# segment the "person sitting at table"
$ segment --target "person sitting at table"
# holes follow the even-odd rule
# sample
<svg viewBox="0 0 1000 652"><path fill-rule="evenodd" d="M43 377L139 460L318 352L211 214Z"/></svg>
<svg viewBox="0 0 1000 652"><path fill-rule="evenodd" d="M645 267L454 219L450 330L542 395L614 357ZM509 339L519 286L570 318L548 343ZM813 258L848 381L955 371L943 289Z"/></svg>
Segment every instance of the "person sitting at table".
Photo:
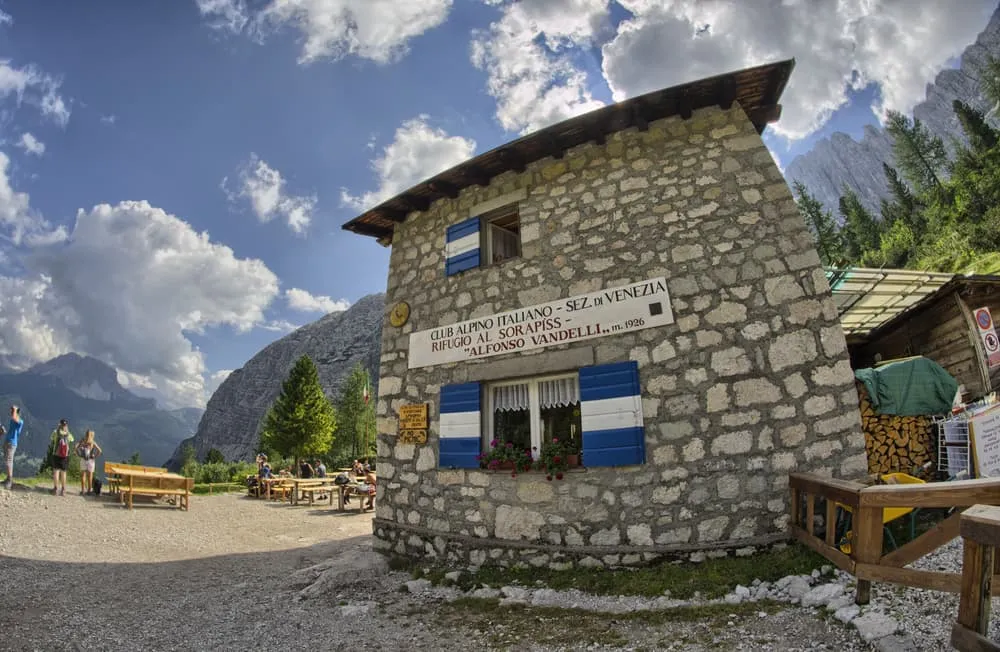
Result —
<svg viewBox="0 0 1000 652"><path fill-rule="evenodd" d="M314 470L311 464L307 461L303 460L300 464L299 472L300 478L306 479L314 477Z"/></svg>
<svg viewBox="0 0 1000 652"><path fill-rule="evenodd" d="M288 466L279 471L278 476L282 478L287 478L292 477L291 468L292 467Z"/></svg>
<svg viewBox="0 0 1000 652"><path fill-rule="evenodd" d="M272 471L270 465L266 462L259 468L259 478L264 479L268 479L273 477Z"/></svg>
<svg viewBox="0 0 1000 652"><path fill-rule="evenodd" d="M370 510L374 509L373 503L376 495L376 477L374 473L368 471L365 476L365 482L364 486L368 495L368 501L365 507L366 510Z"/></svg>
<svg viewBox="0 0 1000 652"><path fill-rule="evenodd" d="M359 460L355 459L352 465L352 473L356 476L363 476L363 468Z"/></svg>
<svg viewBox="0 0 1000 652"><path fill-rule="evenodd" d="M327 478L327 470L322 460L316 459L315 462L315 467L314 467L316 478Z"/></svg>
<svg viewBox="0 0 1000 652"><path fill-rule="evenodd" d="M363 465L363 470L366 475L372 471L368 458L365 458Z"/></svg>

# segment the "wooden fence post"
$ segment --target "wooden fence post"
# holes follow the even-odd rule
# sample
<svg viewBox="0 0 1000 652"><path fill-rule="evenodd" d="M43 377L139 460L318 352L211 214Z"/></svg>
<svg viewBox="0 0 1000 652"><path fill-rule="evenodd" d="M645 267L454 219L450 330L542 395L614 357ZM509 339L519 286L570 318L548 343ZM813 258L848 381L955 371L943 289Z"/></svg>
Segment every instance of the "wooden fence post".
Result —
<svg viewBox="0 0 1000 652"><path fill-rule="evenodd" d="M858 564L877 564L881 558L883 537L882 508L865 505L863 496L855 516L853 526L854 541L852 547L853 556ZM859 578L857 583L855 603L859 605L867 605L870 600L871 581Z"/></svg>

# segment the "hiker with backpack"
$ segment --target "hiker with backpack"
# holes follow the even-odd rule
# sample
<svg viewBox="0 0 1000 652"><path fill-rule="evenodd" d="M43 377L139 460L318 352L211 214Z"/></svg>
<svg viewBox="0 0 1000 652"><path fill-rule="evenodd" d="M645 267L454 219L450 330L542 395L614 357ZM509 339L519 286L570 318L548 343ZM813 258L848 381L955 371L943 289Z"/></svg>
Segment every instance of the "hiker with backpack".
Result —
<svg viewBox="0 0 1000 652"><path fill-rule="evenodd" d="M70 445L74 440L73 436L69 430L66 419L61 419L57 428L52 432L50 445L53 474L53 495L65 495L66 475L70 452Z"/></svg>
<svg viewBox="0 0 1000 652"><path fill-rule="evenodd" d="M10 420L6 431L0 424L0 438L3 442L2 451L5 464L6 476L4 484L8 490L12 489L13 483L13 467L15 451L18 445L18 439L23 427L23 420L20 414L18 406L10 406Z"/></svg>
<svg viewBox="0 0 1000 652"><path fill-rule="evenodd" d="M76 447L76 453L81 459L81 496L91 492L93 488L94 478L94 474L96 467L96 458L102 454L102 450L95 440L95 435L93 430L86 430L85 437Z"/></svg>

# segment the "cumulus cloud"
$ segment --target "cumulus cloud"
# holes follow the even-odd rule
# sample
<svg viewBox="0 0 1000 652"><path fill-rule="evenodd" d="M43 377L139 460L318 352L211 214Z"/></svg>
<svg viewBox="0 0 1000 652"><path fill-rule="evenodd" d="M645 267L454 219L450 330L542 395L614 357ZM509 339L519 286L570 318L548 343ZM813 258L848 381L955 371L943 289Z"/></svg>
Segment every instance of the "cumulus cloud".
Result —
<svg viewBox="0 0 1000 652"><path fill-rule="evenodd" d="M18 102L27 101L38 106L42 114L61 126L66 126L70 116L70 110L59 92L61 83L57 78L42 72L32 65L21 67L14 66L9 59L0 59L0 99L14 94Z"/></svg>
<svg viewBox="0 0 1000 652"><path fill-rule="evenodd" d="M603 71L616 101L660 88L744 67L795 56L796 70L782 99L782 120L771 127L778 133L790 139L802 138L823 125L833 112L847 102L849 88L859 89L872 82L879 84L881 96L873 109L880 116L888 107L908 112L924 95L926 84L983 29L989 11L995 8L995 0L948 3L935 0L844 0L837 2L752 3L715 0L619 0L634 15L621 24L615 37L603 47Z"/></svg>
<svg viewBox="0 0 1000 652"><path fill-rule="evenodd" d="M55 229L36 211L30 205L30 196L26 193L17 191L12 187L8 175L10 160L5 153L0 152L0 240L8 242L16 246L24 245L35 246L50 244L64 240L67 232L61 226Z"/></svg>
<svg viewBox="0 0 1000 652"><path fill-rule="evenodd" d="M607 19L607 0L524 0L504 6L501 18L486 30L475 34L470 55L475 66L486 71L488 92L497 100L496 117L505 130L526 133L603 106L601 102L592 97L585 72L577 68L572 59L573 50L588 46Z"/></svg>
<svg viewBox="0 0 1000 652"><path fill-rule="evenodd" d="M266 223L277 217L284 219L292 231L298 234L304 233L310 224L317 201L316 196L299 196L288 194L285 187L286 181L278 170L271 167L255 154L251 154L250 158L238 171L238 188L234 193L228 189L228 178L223 179L222 188L232 202L240 197L248 200L254 213L260 222Z"/></svg>
<svg viewBox="0 0 1000 652"><path fill-rule="evenodd" d="M222 369L207 375L205 386L205 395L210 398L218 388L229 376L234 370Z"/></svg>
<svg viewBox="0 0 1000 652"><path fill-rule="evenodd" d="M381 63L388 63L404 56L412 39L443 23L448 15L454 0L270 0L259 11L253 12L244 0L196 0L200 12L214 26L236 32L245 32L262 39L268 32L288 26L298 30L303 38L299 62L305 64L322 59L337 60L351 55Z"/></svg>
<svg viewBox="0 0 1000 652"><path fill-rule="evenodd" d="M297 288L292 288L285 291L285 297L290 309L303 312L317 312L328 313L336 311L344 311L350 306L350 302L344 299L337 301L328 296L318 295L314 295L305 290Z"/></svg>
<svg viewBox="0 0 1000 652"><path fill-rule="evenodd" d="M278 293L278 278L260 260L238 259L230 248L210 241L206 233L196 233L186 222L144 201L130 201L78 211L74 227L64 243L29 250L20 257L25 272L16 277L0 277L0 354L20 354L42 361L70 350L91 355L113 365L129 378L132 386L153 386L167 406L204 405L207 372L202 355L186 335L222 325L242 332L264 322L264 311Z"/></svg>
<svg viewBox="0 0 1000 652"><path fill-rule="evenodd" d="M24 132L16 145L29 154L40 156L45 153L45 145L32 134L28 132Z"/></svg>
<svg viewBox="0 0 1000 652"><path fill-rule="evenodd" d="M416 183L439 173L471 157L475 151L476 145L474 140L456 136L450 136L442 129L430 126L426 114L404 122L396 131L393 142L384 148L381 154L372 161L371 166L378 178L379 185L376 190L354 195L342 188L341 198L344 204L358 210L365 210L407 189Z"/></svg>

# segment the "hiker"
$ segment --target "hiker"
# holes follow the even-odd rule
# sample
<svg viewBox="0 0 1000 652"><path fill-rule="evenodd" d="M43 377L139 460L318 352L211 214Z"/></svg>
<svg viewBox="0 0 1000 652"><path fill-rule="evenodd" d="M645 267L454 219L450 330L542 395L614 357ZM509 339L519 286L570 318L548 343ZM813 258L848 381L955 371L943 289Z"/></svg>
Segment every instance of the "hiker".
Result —
<svg viewBox="0 0 1000 652"><path fill-rule="evenodd" d="M373 503L376 496L376 478L375 474L367 470L363 487L365 487L364 491L366 491L368 496L368 501L365 506L365 510L373 510L374 508Z"/></svg>
<svg viewBox="0 0 1000 652"><path fill-rule="evenodd" d="M10 406L10 419L4 436L4 430L2 425L0 425L0 436L3 440L2 450L6 473L5 486L8 490L12 488L13 484L13 467L15 452L18 445L19 436L23 428L23 420L20 415L19 408L15 405Z"/></svg>
<svg viewBox="0 0 1000 652"><path fill-rule="evenodd" d="M96 465L96 458L102 454L102 450L96 443L94 439L95 434L93 430L87 430L85 434L85 438L76 445L76 453L81 459L81 495L90 493L92 490Z"/></svg>
<svg viewBox="0 0 1000 652"><path fill-rule="evenodd" d="M303 460L300 464L300 473L299 477L305 479L311 479L314 475L314 470L307 460Z"/></svg>
<svg viewBox="0 0 1000 652"><path fill-rule="evenodd" d="M67 419L61 419L57 428L52 432L50 445L53 474L53 495L65 495L66 474L70 451L70 445L74 440L73 436L68 427Z"/></svg>

